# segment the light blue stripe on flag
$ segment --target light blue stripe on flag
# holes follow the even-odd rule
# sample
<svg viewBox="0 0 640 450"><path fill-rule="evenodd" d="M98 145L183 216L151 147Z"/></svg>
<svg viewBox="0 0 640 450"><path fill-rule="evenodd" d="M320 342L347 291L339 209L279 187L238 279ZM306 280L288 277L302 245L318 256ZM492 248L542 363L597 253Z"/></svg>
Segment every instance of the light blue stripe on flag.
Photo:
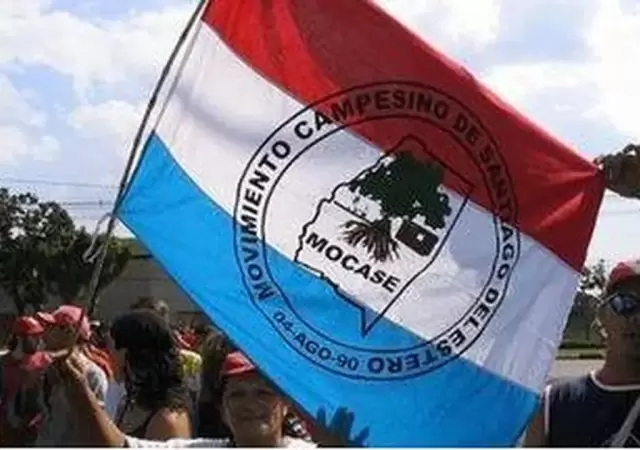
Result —
<svg viewBox="0 0 640 450"><path fill-rule="evenodd" d="M458 358L431 372L411 378L390 380L366 380L349 378L318 367L283 340L266 316L254 305L245 288L236 258L233 218L201 191L176 162L160 138L155 134L150 137L119 212L119 217L197 304L290 397L313 416L324 408L330 418L339 407L345 406L355 414L354 433L369 427L369 437L366 444L372 446L509 446L515 444L520 434L536 408L538 398L535 393L465 360ZM286 284L286 291L296 293L296 308L303 314L323 313L317 326L332 331L335 339L352 342L362 339L353 323L358 319L358 312L337 300L335 291L323 281L267 246L268 259L276 277ZM422 342L409 331L389 321L383 320L367 338L368 345L391 342L395 345L413 346Z"/></svg>

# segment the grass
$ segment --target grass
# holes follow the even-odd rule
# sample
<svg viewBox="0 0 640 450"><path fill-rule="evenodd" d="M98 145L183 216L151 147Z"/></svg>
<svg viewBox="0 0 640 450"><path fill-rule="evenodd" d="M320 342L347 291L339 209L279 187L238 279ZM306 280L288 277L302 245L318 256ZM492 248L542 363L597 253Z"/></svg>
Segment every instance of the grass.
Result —
<svg viewBox="0 0 640 450"><path fill-rule="evenodd" d="M556 358L560 360L592 359L602 359L604 356L604 349L602 348L571 349L565 348L560 348Z"/></svg>

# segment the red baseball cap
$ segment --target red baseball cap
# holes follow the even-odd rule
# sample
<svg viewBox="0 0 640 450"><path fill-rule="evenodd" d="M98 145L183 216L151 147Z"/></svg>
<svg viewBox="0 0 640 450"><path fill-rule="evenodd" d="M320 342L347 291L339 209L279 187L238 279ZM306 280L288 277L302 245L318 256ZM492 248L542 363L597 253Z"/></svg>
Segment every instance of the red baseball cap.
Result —
<svg viewBox="0 0 640 450"><path fill-rule="evenodd" d="M185 350L192 350L191 346L189 344L185 339L183 335L178 331L174 331L173 333L173 337L175 340L179 348Z"/></svg>
<svg viewBox="0 0 640 450"><path fill-rule="evenodd" d="M91 329L88 317L83 314L83 308L73 305L62 305L52 313L56 325L67 326L76 326L82 317L82 322L79 331L79 336L85 340L89 339L91 335Z"/></svg>
<svg viewBox="0 0 640 450"><path fill-rule="evenodd" d="M32 336L42 334L45 330L42 324L37 320L33 317L29 316L21 316L16 319L13 324L12 330L14 334L21 336Z"/></svg>
<svg viewBox="0 0 640 450"><path fill-rule="evenodd" d="M35 315L36 319L37 319L42 323L48 325L52 325L56 324L54 316L50 313L42 312L37 312Z"/></svg>
<svg viewBox="0 0 640 450"><path fill-rule="evenodd" d="M225 359L222 369L221 373L223 377L229 377L236 376L251 372L255 372L257 370L255 366L240 352L231 352Z"/></svg>
<svg viewBox="0 0 640 450"><path fill-rule="evenodd" d="M41 371L47 368L53 361L50 355L46 352L39 351L33 354L28 355L24 355L21 359L19 363L19 367L23 370L30 372L35 371Z"/></svg>
<svg viewBox="0 0 640 450"><path fill-rule="evenodd" d="M620 262L613 268L608 278L606 290L609 291L617 284L623 281L633 277L640 277L640 259L631 260Z"/></svg>

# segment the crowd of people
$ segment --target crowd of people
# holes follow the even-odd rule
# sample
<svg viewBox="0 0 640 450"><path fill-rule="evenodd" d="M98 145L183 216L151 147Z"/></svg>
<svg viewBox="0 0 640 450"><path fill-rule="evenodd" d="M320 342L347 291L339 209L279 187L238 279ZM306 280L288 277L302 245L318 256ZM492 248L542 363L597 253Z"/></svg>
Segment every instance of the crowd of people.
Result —
<svg viewBox="0 0 640 450"><path fill-rule="evenodd" d="M283 443L310 444L309 426L288 405L272 386L261 377L252 363L213 327L172 327L169 309L165 302L153 299L144 299L109 324L90 322L79 306L63 305L55 310L17 318L14 323L7 353L0 362L0 446L76 446L119 443L126 438L129 446L147 446L151 443L198 436L207 445L222 446L229 442L275 446ZM94 430L106 420L114 427ZM119 432L103 435L104 429ZM66 361L66 370L61 370L61 361Z"/></svg>
<svg viewBox="0 0 640 450"><path fill-rule="evenodd" d="M294 399L288 399L224 336L213 327L173 327L168 306L160 300L144 299L110 323L91 322L79 306L65 304L52 311L19 317L14 321L7 354L0 359L0 447L34 446L199 447L277 447L343 446L355 443L347 436L337 436L301 413ZM640 427L636 427L640 411L640 260L619 263L612 272L598 311L598 321L607 345L606 359L600 370L580 378L555 382L545 389L539 412L532 422L526 435L525 446L640 446ZM640 198L640 147L629 147L622 152L598 159L607 187L626 197Z"/></svg>

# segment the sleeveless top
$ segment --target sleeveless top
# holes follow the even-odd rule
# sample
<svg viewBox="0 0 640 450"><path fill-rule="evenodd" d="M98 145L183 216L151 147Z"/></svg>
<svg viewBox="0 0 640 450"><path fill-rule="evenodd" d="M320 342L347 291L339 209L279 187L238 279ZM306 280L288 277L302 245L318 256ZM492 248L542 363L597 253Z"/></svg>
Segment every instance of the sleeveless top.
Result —
<svg viewBox="0 0 640 450"><path fill-rule="evenodd" d="M624 386L610 386L604 385L596 379L593 372L583 377L563 380L554 382L545 392L545 429L547 437L547 445L551 447L608 447L622 425L640 393L640 385ZM640 420L625 443L624 447L640 447Z"/></svg>
<svg viewBox="0 0 640 450"><path fill-rule="evenodd" d="M122 400L116 416L115 425L126 434L135 438L145 439L147 433L147 429L155 415L160 410L148 411L138 407L130 399L125 396Z"/></svg>
<svg viewBox="0 0 640 450"><path fill-rule="evenodd" d="M150 423L154 417L156 413L157 412L154 412L149 414L142 424L132 431L129 435L136 438L145 438L147 433L147 429Z"/></svg>

